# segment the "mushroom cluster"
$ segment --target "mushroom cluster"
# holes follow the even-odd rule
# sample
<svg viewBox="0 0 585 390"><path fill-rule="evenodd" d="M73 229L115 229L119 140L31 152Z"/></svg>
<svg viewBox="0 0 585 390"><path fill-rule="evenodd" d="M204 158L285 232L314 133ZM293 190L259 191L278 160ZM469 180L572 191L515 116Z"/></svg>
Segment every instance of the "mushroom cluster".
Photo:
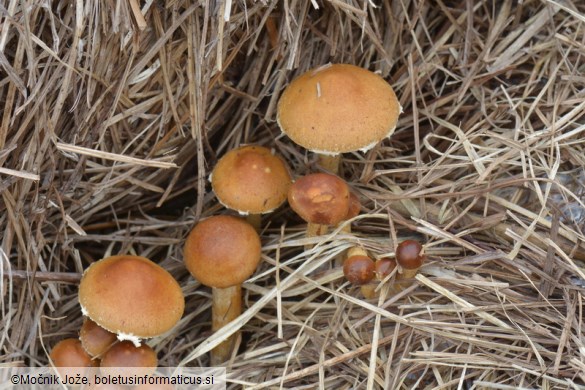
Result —
<svg viewBox="0 0 585 390"><path fill-rule="evenodd" d="M261 241L259 235L262 214L270 213L282 205L287 199L291 207L307 224L307 237L325 234L328 228L356 217L360 211L360 202L347 183L338 176L340 154L359 150L365 152L393 133L402 109L391 86L379 75L359 67L346 64L330 64L309 71L292 81L282 94L277 106L277 122L282 131L297 144L318 154L321 168L331 173L313 173L299 178L293 182L289 166L271 150L259 145L246 145L227 152L217 163L209 177L212 188L219 202L228 209L244 215L246 219L228 215L216 215L199 221L190 232L184 244L184 262L187 269L196 280L212 289L212 330L216 332L239 316L242 310L241 286L255 271L261 259ZM157 364L156 353L141 340L158 336L172 329L182 316L185 304L180 286L168 272L148 259L137 256L113 256L93 263L84 273L79 288L79 303L86 319L80 331L80 339L64 340L53 348L51 358L55 366L93 367L99 364L104 371L115 367L143 367L142 373L152 373ZM373 261L362 248L351 248L342 267L348 280L357 285L368 285L375 276L382 280L393 271L394 263L384 260ZM422 248L407 242L402 248L404 263L397 257L403 279L412 277L420 265L419 259L424 259ZM235 340L233 334L211 352L212 365L224 363L232 354ZM348 222L345 231L350 232Z"/></svg>
<svg viewBox="0 0 585 390"><path fill-rule="evenodd" d="M78 296L82 312L86 318L79 332L79 339L65 339L53 347L50 357L55 367L100 367L103 371L110 367L141 367L140 373L153 372L157 365L156 353L148 345L141 343L143 339L159 336L168 331L179 321L183 314L185 303L181 288L174 278L164 269L150 260L139 256L122 255L105 258L93 263L85 270L80 283Z"/></svg>
<svg viewBox="0 0 585 390"><path fill-rule="evenodd" d="M397 270L394 282L392 286L392 291L396 292L401 290L412 284L413 279L426 259L423 246L418 241L409 239L401 242L397 247L395 253L395 259L389 258L382 258L374 261L367 257L367 253L362 249L356 248L352 248L344 265L344 275L349 282L355 285L362 286L361 291L366 298L370 298L374 297L375 286L367 286L375 277L379 282L383 281Z"/></svg>

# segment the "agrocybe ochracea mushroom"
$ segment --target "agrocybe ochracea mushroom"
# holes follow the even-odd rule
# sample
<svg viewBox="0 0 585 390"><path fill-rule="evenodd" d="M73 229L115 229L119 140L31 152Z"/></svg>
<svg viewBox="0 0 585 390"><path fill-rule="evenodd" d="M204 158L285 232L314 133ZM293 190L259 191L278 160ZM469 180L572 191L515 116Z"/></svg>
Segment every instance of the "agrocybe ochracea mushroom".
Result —
<svg viewBox="0 0 585 390"><path fill-rule="evenodd" d="M227 152L217 163L210 177L213 190L220 203L226 207L246 216L247 221L259 231L261 215L272 212L286 201L289 188L292 182L288 167L284 161L269 149L261 146L251 145L245 145Z"/></svg>
<svg viewBox="0 0 585 390"><path fill-rule="evenodd" d="M212 287L212 330L217 331L240 315L242 308L242 299L241 284L255 272L261 256L261 243L258 234L254 228L244 220L233 216L221 215L210 217L200 222L194 227L185 241L184 252L184 260L186 267L195 279L207 286ZM216 365L225 362L229 357L232 351L235 338L231 336L211 351L211 364Z"/></svg>
<svg viewBox="0 0 585 390"><path fill-rule="evenodd" d="M141 339L151 338L162 334L168 331L179 321L183 314L185 303L183 294L179 285L172 275L159 265L144 257L127 255L119 255L106 258L92 263L83 274L79 287L79 300L83 313L102 328L117 335L118 340L129 340L139 347Z"/></svg>
<svg viewBox="0 0 585 390"><path fill-rule="evenodd" d="M375 73L357 66L346 64L329 64L308 71L295 79L287 86L279 100L277 110L277 120L281 130L297 144L319 155L320 164L324 169L337 174L340 154L360 150L364 152L370 149L383 139L391 136L395 129L401 108L393 89L382 77Z"/></svg>

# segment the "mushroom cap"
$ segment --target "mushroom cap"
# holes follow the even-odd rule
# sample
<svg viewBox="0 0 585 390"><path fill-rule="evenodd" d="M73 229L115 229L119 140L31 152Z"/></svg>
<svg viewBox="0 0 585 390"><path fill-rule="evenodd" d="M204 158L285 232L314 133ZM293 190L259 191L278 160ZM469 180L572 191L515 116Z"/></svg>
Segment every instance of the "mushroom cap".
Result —
<svg viewBox="0 0 585 390"><path fill-rule="evenodd" d="M255 271L260 260L261 252L261 243L257 232L252 226L240 218L226 215L213 216L198 223L190 233L186 240L184 248L184 261L187 268L193 277L205 285L218 288L226 288L240 284L250 277Z"/></svg>
<svg viewBox="0 0 585 390"><path fill-rule="evenodd" d="M288 168L283 160L275 155L267 148L260 146L247 145L230 151L219 160L212 173L211 180L213 190L221 203L226 207L245 214L259 214L271 212L282 204L287 199L287 193L292 181Z"/></svg>
<svg viewBox="0 0 585 390"><path fill-rule="evenodd" d="M137 348L131 341L124 341L116 344L109 349L102 357L100 365L100 369L105 373L112 375L126 375L130 374L143 375L154 373L158 364L156 353L152 348L145 344Z"/></svg>
<svg viewBox="0 0 585 390"><path fill-rule="evenodd" d="M119 339L123 339L129 336L136 338L149 338L157 336L169 330L179 321L183 314L185 302L180 286L174 278L163 268L151 261L143 257L126 255L108 257L93 263L84 273L79 286L79 301L84 313L104 329L117 334Z"/></svg>
<svg viewBox="0 0 585 390"><path fill-rule="evenodd" d="M373 260L366 256L360 255L356 255L350 257L344 261L343 270L345 278L351 283L355 285L361 285L365 284L369 282L373 279L374 275L375 264Z"/></svg>
<svg viewBox="0 0 585 390"><path fill-rule="evenodd" d="M288 196L288 201L291 208L304 220L309 223L325 225L334 225L346 219L348 215L350 204L350 195L349 188L346 182L340 178L334 175L325 173L315 173L307 175L296 180L290 188Z"/></svg>
<svg viewBox="0 0 585 390"><path fill-rule="evenodd" d="M390 136L394 131L401 108L393 89L382 77L368 70L350 64L333 64L310 70L292 81L284 91L278 103L277 120L282 131L296 143L311 151L326 154L336 154L360 150L367 150L383 139Z"/></svg>
<svg viewBox="0 0 585 390"><path fill-rule="evenodd" d="M79 338L84 349L90 356L95 357L99 356L108 350L117 340L116 334L112 333L101 327L89 318L86 318L84 321L80 330L80 334Z"/></svg>
<svg viewBox="0 0 585 390"><path fill-rule="evenodd" d="M390 274L391 274L396 267L396 260L389 258L380 258L375 263L375 272L376 276L379 280L383 280L385 278Z"/></svg>
<svg viewBox="0 0 585 390"><path fill-rule="evenodd" d="M421 267L426 257L423 252L423 247L418 241L414 240L406 240L401 242L398 246L396 250L396 262L404 269L412 270L417 269Z"/></svg>
<svg viewBox="0 0 585 390"><path fill-rule="evenodd" d="M61 341L54 346L50 354L50 357L55 367L97 367L98 362L92 359L82 346L80 340L72 338L61 340Z"/></svg>

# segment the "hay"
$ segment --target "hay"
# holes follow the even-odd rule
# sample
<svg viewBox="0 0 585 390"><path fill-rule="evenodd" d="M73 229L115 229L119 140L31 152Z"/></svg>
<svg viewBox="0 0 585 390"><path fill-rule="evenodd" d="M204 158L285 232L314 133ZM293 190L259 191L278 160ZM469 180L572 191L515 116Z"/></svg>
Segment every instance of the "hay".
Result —
<svg viewBox="0 0 585 390"><path fill-rule="evenodd" d="M45 365L48 351L61 338L76 335L82 320L76 297L76 283L87 264L110 254L131 253L155 259L180 281L187 299L186 315L171 333L151 341L163 365L207 365L207 351L230 333L241 329L240 350L228 363L229 388L498 388L577 388L585 385L585 346L583 312L585 285L585 229L584 84L585 7L578 1L390 1L182 2L24 2L9 0L0 6L0 211L2 278L1 365ZM300 175L315 169L314 158L281 134L275 122L275 107L282 89L294 75L328 62L349 62L377 71L394 85L404 109L395 135L364 155L357 153L343 155L343 174L362 198L364 212L353 221L352 235L339 229L315 240L313 250L304 253L303 224L285 207L265 219L263 259L259 272L244 285L246 310L239 320L216 334L210 332L210 291L191 278L182 265L182 241L197 220L223 211L205 181L218 156L241 143L256 143L275 148ZM363 300L358 289L347 285L331 260L351 245L360 244L377 257L392 255L397 241L410 237L423 239L430 260L412 286L395 295L381 285L379 299Z"/></svg>

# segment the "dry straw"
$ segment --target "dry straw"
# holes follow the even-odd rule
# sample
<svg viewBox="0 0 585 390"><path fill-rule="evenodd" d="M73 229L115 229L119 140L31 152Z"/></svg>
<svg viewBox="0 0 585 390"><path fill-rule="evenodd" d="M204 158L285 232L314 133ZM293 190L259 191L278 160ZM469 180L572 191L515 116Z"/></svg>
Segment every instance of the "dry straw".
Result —
<svg viewBox="0 0 585 390"><path fill-rule="evenodd" d="M0 292L0 365L47 365L49 351L60 339L75 336L83 321L76 297L79 275L91 262L111 254L137 254L157 261L178 279L187 298L186 315L171 332L150 342L163 365L207 365L209 349L239 330L238 349L227 363L229 388L367 389L570 389L585 385L585 330L583 308L585 288L585 158L583 136L585 129L585 4L575 0L429 1L308 0L277 2L109 1L7 2L0 5ZM245 312L215 335L210 332L210 291L191 278L181 262L184 238L199 218L225 212L211 192L207 178L218 157L239 144L254 143L273 148L291 164L297 177L316 169L313 157L280 134L275 119L275 107L282 90L295 75L330 62L352 63L379 72L395 89L404 109L394 135L365 154L344 154L341 172L361 198L363 214L354 219L351 235L339 228L319 238L304 238L304 224L285 206L264 222L262 263L256 274L243 285ZM366 302L331 260L350 246L360 245L374 257L392 256L398 242L409 237L424 241L428 260L411 286L393 296L386 285L378 287L379 297Z"/></svg>

